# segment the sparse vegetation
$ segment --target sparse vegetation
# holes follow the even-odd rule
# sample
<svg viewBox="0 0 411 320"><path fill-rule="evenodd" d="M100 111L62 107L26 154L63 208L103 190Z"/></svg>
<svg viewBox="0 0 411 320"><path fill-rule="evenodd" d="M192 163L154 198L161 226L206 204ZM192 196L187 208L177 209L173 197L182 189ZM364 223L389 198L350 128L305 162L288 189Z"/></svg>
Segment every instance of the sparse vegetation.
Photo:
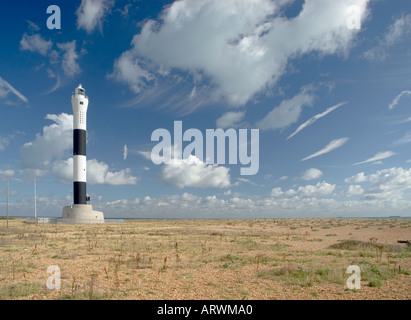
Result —
<svg viewBox="0 0 411 320"><path fill-rule="evenodd" d="M67 299L71 300L126 299L285 299L291 298L342 299L349 293L360 300L365 294L364 290L370 290L376 295L386 288L385 280L411 284L411 266L410 247L384 239L385 232L400 231L408 235L411 221L368 219L291 219L269 220L131 220L119 225L88 225L30 224L21 219L11 219L7 230L0 220L0 299ZM346 291L347 267L353 264L360 266L363 289ZM61 268L61 290L46 289L47 268L52 264ZM400 298L411 299L411 291L401 292ZM363 229L373 237L360 237Z"/></svg>
<svg viewBox="0 0 411 320"><path fill-rule="evenodd" d="M13 300L27 297L34 294L39 294L46 295L47 293L44 288L45 286L38 283L17 283L10 285L4 285L0 287L0 300L7 300L11 299Z"/></svg>
<svg viewBox="0 0 411 320"><path fill-rule="evenodd" d="M373 279L369 282L369 286L372 287L382 287L383 285L382 281L378 279Z"/></svg>
<svg viewBox="0 0 411 320"><path fill-rule="evenodd" d="M375 251L375 249L381 249L385 252L399 252L403 251L403 247L399 245L393 244L382 244L370 241L369 242L354 240L344 240L340 242L330 246L328 247L332 249L355 250L361 250L366 249Z"/></svg>

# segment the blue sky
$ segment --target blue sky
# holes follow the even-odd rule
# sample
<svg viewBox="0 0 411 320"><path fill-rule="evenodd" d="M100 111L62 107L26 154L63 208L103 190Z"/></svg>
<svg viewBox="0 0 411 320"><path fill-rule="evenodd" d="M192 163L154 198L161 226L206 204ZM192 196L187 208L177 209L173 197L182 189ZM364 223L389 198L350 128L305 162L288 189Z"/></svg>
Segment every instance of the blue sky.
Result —
<svg viewBox="0 0 411 320"><path fill-rule="evenodd" d="M46 2L45 1L2 1L0 13L0 113L0 215L5 216L6 180L10 183L10 216L30 216L34 214L33 181L37 181L37 211L39 216L61 216L62 208L72 203L72 125L70 96L78 84L82 83L89 98L87 129L88 189L93 207L104 212L106 217L165 218L235 218L408 216L411 208L411 129L411 58L411 4L402 0L299 0L162 1L90 0ZM182 121L183 131L194 127L205 135L206 129L259 129L259 172L254 175L240 175L241 164L208 164L199 158L182 159L172 164L154 165L149 154L157 142L151 141L152 131L164 127L173 135L174 121ZM51 15L46 12L48 5L57 5L61 11L61 29L48 29L46 22ZM360 28L352 28L360 20Z"/></svg>

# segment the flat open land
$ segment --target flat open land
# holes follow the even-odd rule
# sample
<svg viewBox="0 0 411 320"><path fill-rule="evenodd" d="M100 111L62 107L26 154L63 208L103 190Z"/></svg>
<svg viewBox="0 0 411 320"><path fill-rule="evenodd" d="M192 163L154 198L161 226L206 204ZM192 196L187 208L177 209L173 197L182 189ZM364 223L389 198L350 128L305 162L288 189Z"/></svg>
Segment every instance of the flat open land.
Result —
<svg viewBox="0 0 411 320"><path fill-rule="evenodd" d="M124 224L81 225L65 224L38 224L28 223L23 219L10 219L6 229L6 220L0 220L0 299L106 299L110 300L129 299L171 300L226 299L270 300L279 299L373 299L411 299L411 246L397 242L397 240L411 240L411 219L363 219L349 218L315 219L219 220L126 220ZM361 280L359 289L349 289L346 283L351 274L345 273L350 265L359 265ZM46 286L48 278L56 276L46 272L49 266L58 266L61 275L60 289L49 289L59 283L50 281Z"/></svg>

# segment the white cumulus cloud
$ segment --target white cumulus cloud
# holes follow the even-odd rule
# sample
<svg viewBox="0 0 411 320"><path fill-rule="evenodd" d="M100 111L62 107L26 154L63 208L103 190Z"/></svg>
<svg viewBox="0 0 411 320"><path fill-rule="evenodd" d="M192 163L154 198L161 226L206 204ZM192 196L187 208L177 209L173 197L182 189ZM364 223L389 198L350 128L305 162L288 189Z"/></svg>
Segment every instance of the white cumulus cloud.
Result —
<svg viewBox="0 0 411 320"><path fill-rule="evenodd" d="M109 170L109 166L105 163L101 161L95 159L87 160L87 183L93 185L97 184L116 185L135 185L139 180L139 178L132 176L129 168L122 170L113 172ZM64 183L69 183L73 181L73 159L72 157L66 160L57 160L53 162L52 172L59 182Z"/></svg>
<svg viewBox="0 0 411 320"><path fill-rule="evenodd" d="M163 165L160 175L160 180L170 186L180 188L188 187L207 188L225 188L230 187L230 178L229 169L225 167L215 165L207 164L196 157L191 155L186 159L175 159L169 164Z"/></svg>
<svg viewBox="0 0 411 320"><path fill-rule="evenodd" d="M357 5L362 13L362 20L366 20L368 0L327 0L305 1L301 11L295 17L287 19L282 12L291 1L277 0L239 0L223 1L201 0L182 0L174 2L165 8L157 20L149 20L144 23L140 32L134 36L131 47L127 52L127 60L134 62L134 77L129 76L130 70L124 69L118 61L114 65L116 79L122 79L128 82L133 91L138 92L137 87L145 83L146 74L166 74L158 70L167 70L169 76L173 76L173 70L186 71L192 76L188 85L192 88L192 79L198 79L199 74L206 79L213 90L210 94L215 98L225 99L232 106L242 106L257 94L273 87L287 71L287 66L290 59L298 58L309 53L319 53L319 55L343 54L348 51L357 32L347 28L347 8L352 5ZM143 73L142 59L149 61Z"/></svg>
<svg viewBox="0 0 411 320"><path fill-rule="evenodd" d="M384 200L388 200L403 199L405 191L411 189L411 169L393 167L393 168L386 169L380 170L375 173L368 176L368 180L371 182L371 186L364 191L363 198L365 200L373 200L377 199Z"/></svg>
<svg viewBox="0 0 411 320"><path fill-rule="evenodd" d="M367 181L367 176L363 173L365 172L363 172L356 174L356 175L349 178L346 178L345 181L347 183L359 183Z"/></svg>
<svg viewBox="0 0 411 320"><path fill-rule="evenodd" d="M364 193L364 189L359 185L349 185L348 189L344 192L343 193L344 195L349 197L357 195L362 195Z"/></svg>
<svg viewBox="0 0 411 320"><path fill-rule="evenodd" d="M231 112L227 112L221 116L221 117L216 120L216 127L224 129L229 128L234 128L239 126L240 121L244 118L245 114L245 111L239 111L237 112L233 111L229 111Z"/></svg>
<svg viewBox="0 0 411 320"><path fill-rule="evenodd" d="M66 153L71 153L73 145L73 116L62 112L60 115L48 114L45 118L54 122L54 123L43 128L42 134L37 134L35 140L24 144L20 149L21 163L23 169L27 175L43 176L50 175L55 176L58 181L65 183L73 181L73 158L71 157L65 160ZM87 179L89 184L126 185L133 185L137 183L139 178L132 176L129 168L117 171L112 171L106 163L93 159L87 160Z"/></svg>
<svg viewBox="0 0 411 320"><path fill-rule="evenodd" d="M295 199L308 198L316 198L326 196L332 194L336 188L336 184L330 184L324 181L318 183L315 185L309 185L301 186L296 189L290 189L284 192L281 187L274 188L271 192L271 196L275 198L290 197L298 197Z"/></svg>
<svg viewBox="0 0 411 320"><path fill-rule="evenodd" d="M273 188L270 194L271 196L277 198L278 196L278 198L283 196L284 194L284 192L283 192L281 187L275 187L277 188Z"/></svg>
<svg viewBox="0 0 411 320"><path fill-rule="evenodd" d="M304 180L312 180L317 179L323 175L322 171L318 169L314 168L311 168L301 173L301 178Z"/></svg>
<svg viewBox="0 0 411 320"><path fill-rule="evenodd" d="M62 113L58 115L50 114L46 115L46 119L53 121L54 123L50 125L44 126L42 134L37 134L36 139L23 145L20 149L21 161L22 168L26 170L39 170L38 173L46 174L53 160L59 159L64 156L67 151L72 148L72 141L73 119L72 115Z"/></svg>
<svg viewBox="0 0 411 320"><path fill-rule="evenodd" d="M359 185L350 185L348 190L344 192L347 195L358 195L362 194L362 199L370 201L371 200L391 201L395 202L404 198L404 193L411 188L411 169L408 169L400 167L393 167L387 169L379 170L372 174L366 175L362 172L349 178L345 179L345 182L350 183L362 183L366 182L370 185L366 188Z"/></svg>
<svg viewBox="0 0 411 320"><path fill-rule="evenodd" d="M77 28L86 30L88 34L91 33L97 28L102 32L102 25L104 17L109 13L114 4L114 0L82 0L80 6L76 11L77 19Z"/></svg>
<svg viewBox="0 0 411 320"><path fill-rule="evenodd" d="M315 185L308 185L301 187L298 188L297 193L302 197L319 197L328 195L332 193L335 189L336 185L327 183L328 182L322 181L324 182L319 182Z"/></svg>
<svg viewBox="0 0 411 320"><path fill-rule="evenodd" d="M149 84L154 82L156 78L152 73L142 68L138 58L134 57L130 52L124 52L115 62L114 70L113 73L108 75L108 78L113 78L120 82L128 84L131 90L136 93L139 93L149 85Z"/></svg>

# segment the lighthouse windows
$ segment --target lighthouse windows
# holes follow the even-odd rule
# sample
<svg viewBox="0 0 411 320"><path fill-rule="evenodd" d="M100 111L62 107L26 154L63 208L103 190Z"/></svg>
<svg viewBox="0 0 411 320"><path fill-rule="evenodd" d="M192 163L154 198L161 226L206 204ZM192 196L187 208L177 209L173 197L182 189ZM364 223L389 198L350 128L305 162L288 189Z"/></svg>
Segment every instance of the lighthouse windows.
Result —
<svg viewBox="0 0 411 320"><path fill-rule="evenodd" d="M76 117L78 122L76 123L82 124L86 124L86 116L85 112L79 111L77 112L76 113Z"/></svg>
<svg viewBox="0 0 411 320"><path fill-rule="evenodd" d="M81 112L80 110L79 115L79 123L83 124L85 123L85 119L84 112Z"/></svg>
<svg viewBox="0 0 411 320"><path fill-rule="evenodd" d="M84 104L83 101L80 101L80 105L83 105Z"/></svg>

